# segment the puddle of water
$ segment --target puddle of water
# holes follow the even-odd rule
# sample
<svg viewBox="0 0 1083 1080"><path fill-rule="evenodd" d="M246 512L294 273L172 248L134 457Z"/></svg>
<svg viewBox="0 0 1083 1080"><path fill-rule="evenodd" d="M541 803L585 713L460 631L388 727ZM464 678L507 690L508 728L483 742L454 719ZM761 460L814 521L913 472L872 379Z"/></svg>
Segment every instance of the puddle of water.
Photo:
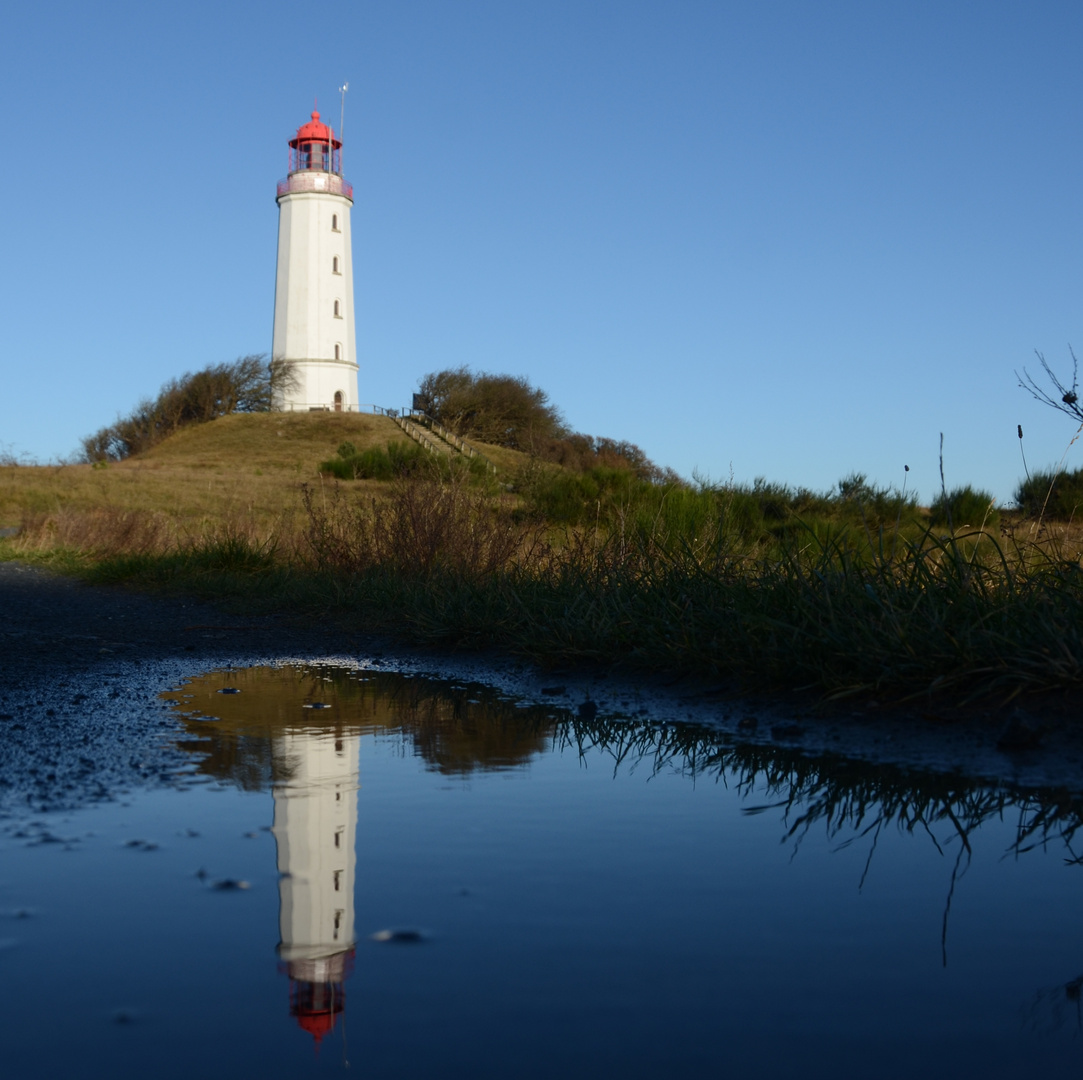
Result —
<svg viewBox="0 0 1083 1080"><path fill-rule="evenodd" d="M1083 1055L1083 939L1078 924L1083 879L1071 842L1082 804L1062 792L1019 794L945 777L923 776L724 742L711 730L518 707L491 690L368 671L296 666L210 673L165 695L179 721L169 738L190 757L182 790L139 790L88 811L13 819L0 842L0 984L5 1076L297 1076L354 1069L378 1076L662 1076L747 1070L756 1076L1016 1076L1078 1064Z"/></svg>

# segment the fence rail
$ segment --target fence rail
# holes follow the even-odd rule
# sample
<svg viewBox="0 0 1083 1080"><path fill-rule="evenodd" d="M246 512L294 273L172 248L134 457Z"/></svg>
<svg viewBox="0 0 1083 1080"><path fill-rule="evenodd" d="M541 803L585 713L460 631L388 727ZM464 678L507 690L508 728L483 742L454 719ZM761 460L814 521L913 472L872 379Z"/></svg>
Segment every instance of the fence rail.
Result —
<svg viewBox="0 0 1083 1080"><path fill-rule="evenodd" d="M479 458L484 462L488 470L495 474L497 470L491 460L473 446L460 437L456 435L433 418L423 413L414 412L409 415L411 420L424 425L441 437L445 442L468 458Z"/></svg>
<svg viewBox="0 0 1083 1080"><path fill-rule="evenodd" d="M451 452L451 447L446 445L442 446L428 435L424 428L403 416L395 416L395 421L406 434L432 453L437 454L443 453L447 454Z"/></svg>
<svg viewBox="0 0 1083 1080"><path fill-rule="evenodd" d="M444 454L459 453L468 458L477 458L484 462L486 469L494 474L497 472L496 466L482 453L465 441L425 414L410 412L404 409L401 416L394 416L395 421L407 435L434 454Z"/></svg>
<svg viewBox="0 0 1083 1080"><path fill-rule="evenodd" d="M370 413L376 415L383 415L395 418L399 417L400 409L389 409L373 404L345 404L337 405L324 402L314 403L306 403L288 402L276 407L275 411L294 412L329 412Z"/></svg>

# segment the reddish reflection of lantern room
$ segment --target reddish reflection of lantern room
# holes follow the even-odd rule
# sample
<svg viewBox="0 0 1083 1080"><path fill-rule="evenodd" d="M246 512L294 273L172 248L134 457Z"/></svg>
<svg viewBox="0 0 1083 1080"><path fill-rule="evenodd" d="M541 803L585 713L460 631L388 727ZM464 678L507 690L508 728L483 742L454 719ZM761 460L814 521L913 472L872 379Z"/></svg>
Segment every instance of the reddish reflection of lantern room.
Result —
<svg viewBox="0 0 1083 1080"><path fill-rule="evenodd" d="M354 949L322 960L293 962L288 965L290 980L290 1013L304 1031L313 1036L317 1051L322 1039L333 1031L339 1016L344 1011L345 999L344 982L353 970Z"/></svg>

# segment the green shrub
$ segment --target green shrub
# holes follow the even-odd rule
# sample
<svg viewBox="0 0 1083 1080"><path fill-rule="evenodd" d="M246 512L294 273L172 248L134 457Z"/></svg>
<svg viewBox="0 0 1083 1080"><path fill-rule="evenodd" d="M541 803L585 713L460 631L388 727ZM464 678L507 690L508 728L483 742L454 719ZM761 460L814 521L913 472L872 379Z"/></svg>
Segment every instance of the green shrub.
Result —
<svg viewBox="0 0 1083 1080"><path fill-rule="evenodd" d="M1033 517L1043 516L1048 519L1064 521L1072 520L1083 507L1083 468L1072 472L1060 473L1053 471L1036 472L1026 480L1021 482L1015 492L1015 500L1026 515Z"/></svg>
<svg viewBox="0 0 1083 1080"><path fill-rule="evenodd" d="M684 484L666 485L642 478L628 468L597 467L583 470L535 471L520 476L519 486L532 513L551 522L570 525L599 524L606 528L633 528L650 535L682 536L692 540L712 530L715 535L754 544L803 533L824 538L850 526L866 534L891 533L898 527L912 528L917 514L916 498L890 489L877 488L859 474L843 479L835 492L820 494L757 478L752 485L702 486L696 490Z"/></svg>
<svg viewBox="0 0 1083 1080"><path fill-rule="evenodd" d="M394 477L416 473L432 460L427 451L417 444L392 440L385 449L373 448L358 453L352 443L344 442L337 448L336 457L320 463L319 472L345 480L358 479L390 480Z"/></svg>
<svg viewBox="0 0 1083 1080"><path fill-rule="evenodd" d="M416 472L426 464L432 460L429 452L416 443L411 442L393 441L387 445L386 456L393 475L403 475Z"/></svg>
<svg viewBox="0 0 1083 1080"><path fill-rule="evenodd" d="M387 452L379 448L372 448L365 451L351 459L355 476L360 479L390 480L395 474L395 469Z"/></svg>
<svg viewBox="0 0 1083 1080"><path fill-rule="evenodd" d="M952 490L938 497L931 507L931 524L935 527L946 525L954 529L967 528L994 527L999 519L999 513L995 508L995 498L989 493L967 485Z"/></svg>
<svg viewBox="0 0 1083 1080"><path fill-rule="evenodd" d="M338 479L347 480L354 479L355 475L352 461L341 459L343 458L333 458L320 463L318 471L322 474L334 477Z"/></svg>
<svg viewBox="0 0 1083 1080"><path fill-rule="evenodd" d="M648 527L661 508L668 489L637 477L633 470L623 467L598 466L581 472L562 471L544 471L532 473L523 484L525 499L532 513L554 523L571 524L597 523L610 528L621 524L625 526Z"/></svg>
<svg viewBox="0 0 1083 1080"><path fill-rule="evenodd" d="M587 514L588 508L600 514L599 503L601 490L596 480L588 474L560 472L537 476L527 494L527 501L534 513L550 522L566 524L579 524Z"/></svg>

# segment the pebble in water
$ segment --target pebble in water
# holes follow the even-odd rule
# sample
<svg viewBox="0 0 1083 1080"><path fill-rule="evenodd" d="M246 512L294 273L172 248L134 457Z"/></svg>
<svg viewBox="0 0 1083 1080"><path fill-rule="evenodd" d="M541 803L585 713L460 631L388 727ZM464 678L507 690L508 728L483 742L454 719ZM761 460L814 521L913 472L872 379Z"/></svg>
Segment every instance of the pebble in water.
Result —
<svg viewBox="0 0 1083 1080"><path fill-rule="evenodd" d="M422 943L425 939L424 935L417 929L384 929L371 935L370 940L381 943L410 944Z"/></svg>
<svg viewBox="0 0 1083 1080"><path fill-rule="evenodd" d="M212 883L211 888L216 891L241 891L250 889L250 883L244 880L236 879L222 879Z"/></svg>

